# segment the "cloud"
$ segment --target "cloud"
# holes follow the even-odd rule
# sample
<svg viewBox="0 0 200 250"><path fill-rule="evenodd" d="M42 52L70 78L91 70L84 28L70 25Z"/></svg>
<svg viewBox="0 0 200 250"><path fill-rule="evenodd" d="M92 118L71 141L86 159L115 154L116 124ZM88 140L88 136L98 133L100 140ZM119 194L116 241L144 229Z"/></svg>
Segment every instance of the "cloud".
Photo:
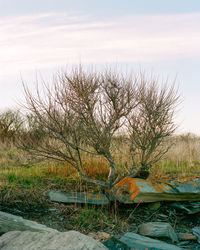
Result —
<svg viewBox="0 0 200 250"><path fill-rule="evenodd" d="M90 63L129 62L149 62L200 56L200 33L199 29L200 17L200 13L188 14L154 15L140 15L119 17L118 19L96 21L89 16L67 13L45 13L43 14L0 18L0 75L4 74L17 73L20 71L57 67L63 65L80 61Z"/></svg>

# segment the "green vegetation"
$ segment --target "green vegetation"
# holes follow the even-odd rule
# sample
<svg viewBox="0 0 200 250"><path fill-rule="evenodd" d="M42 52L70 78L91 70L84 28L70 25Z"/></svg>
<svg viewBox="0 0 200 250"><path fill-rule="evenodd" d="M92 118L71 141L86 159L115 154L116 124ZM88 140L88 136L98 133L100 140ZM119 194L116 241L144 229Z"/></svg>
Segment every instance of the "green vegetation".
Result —
<svg viewBox="0 0 200 250"><path fill-rule="evenodd" d="M75 217L73 218L74 222L79 229L84 230L94 230L96 231L104 229L106 227L117 227L117 222L114 218L113 215L106 210L104 211L101 209L95 209L91 207L81 209L81 213L77 213Z"/></svg>
<svg viewBox="0 0 200 250"><path fill-rule="evenodd" d="M92 191L96 192L105 189L93 184L80 179L76 170L70 167L70 165L66 163L49 160L42 160L35 157L31 157L23 151L18 149L13 146L8 146L2 145L0 149L0 180L1 186L16 186L25 189L33 189L38 187L39 189L60 188L66 190L81 191ZM149 179L178 178L192 176L199 176L200 156L199 157L200 145L200 138L188 135L183 136L173 137L170 141L173 145L171 149L163 159L156 163L153 167ZM90 178L106 179L108 171L108 164L103 158L98 156L85 154L83 159L87 174ZM124 165L128 155L126 146L123 143L113 147L114 157L116 158L120 165ZM185 137L189 137L188 142L185 142Z"/></svg>
<svg viewBox="0 0 200 250"><path fill-rule="evenodd" d="M126 177L147 178L150 170L154 164L160 160L164 156L171 146L169 143L166 147L166 141L174 132L176 128L174 121L174 114L179 101L179 96L174 85L159 84L159 79L153 76L149 77L143 73L126 75L109 69L100 72L93 70L86 70L80 65L70 70L66 70L55 75L51 83L43 82L42 89L37 85L35 94L23 83L25 100L24 106L28 112L25 121L23 130L18 133L19 137L18 146L22 149L36 156L40 156L44 158L65 162L77 171L80 177L84 180L91 183L99 185L105 188L111 188L122 179ZM93 164L88 168L88 163L84 161L86 151L90 160L94 155L98 155L101 159L107 162L106 166L109 171L103 171L103 175L92 175L92 168L97 164ZM121 163L115 159L117 154L111 149L115 144L115 138L121 134L122 141L128 146L128 156L125 162ZM104 178L107 172L107 179ZM99 172L102 169L98 167Z"/></svg>
<svg viewBox="0 0 200 250"><path fill-rule="evenodd" d="M81 192L103 193L106 190L101 186L86 182L80 178L77 172L66 163L49 160L42 160L31 157L23 151L11 146L2 144L0 148L0 205L6 208L6 211L18 214L18 210L22 212L18 215L31 219L42 217L39 221L60 230L65 230L74 229L85 233L93 231L111 231L115 230L117 232L130 230L131 223L142 223L141 214L147 216L147 219L152 218L149 209L140 205L134 209L134 215L129 219L130 212L132 215L133 209L125 208L119 208L117 204L110 207L95 207L86 205L82 206L76 204L72 205L52 204L46 195L48 190L57 190ZM167 153L166 157L158 162L156 166L153 166L149 179L178 178L192 176L199 176L200 154L200 139L197 137L191 137L191 135L186 135L171 138L170 143L174 144L171 150ZM85 154L84 161L88 175L92 178L106 179L108 168L107 163L103 158ZM121 142L121 144L118 143L112 147L115 156L119 164L123 165L128 155L127 146ZM55 219L55 215L54 209L59 209ZM49 216L49 208L54 210ZM189 138L187 142L184 140L185 136ZM173 217L170 222L174 223ZM165 217L168 218L168 213Z"/></svg>
<svg viewBox="0 0 200 250"><path fill-rule="evenodd" d="M124 177L138 177L142 173L144 178L159 180L167 178L178 178L194 176L200 176L199 170L200 162L200 138L190 134L178 136L172 136L176 127L173 121L175 107L179 98L174 88L158 87L156 79L146 79L144 75L131 80L110 72L106 72L102 75L95 73L82 72L82 69L75 69L71 75L61 75L53 84L53 92L45 85L47 93L45 101L40 95L40 90L35 98L25 86L24 88L27 101L28 114L22 115L17 111L8 110L0 115L0 206L15 212L19 212L28 217L42 215L42 222L61 230L74 228L81 231L104 230L127 230L132 222L141 223L140 217L141 213L137 211L139 204L133 210L125 209L120 210L117 203L105 208L86 205L63 205L50 202L47 195L49 190L101 193L105 193ZM52 208L51 220L59 221L59 226L49 222L50 216L45 223L45 214L49 214ZM141 207L147 215L147 220L152 217L148 209ZM134 216L130 219L130 212Z"/></svg>

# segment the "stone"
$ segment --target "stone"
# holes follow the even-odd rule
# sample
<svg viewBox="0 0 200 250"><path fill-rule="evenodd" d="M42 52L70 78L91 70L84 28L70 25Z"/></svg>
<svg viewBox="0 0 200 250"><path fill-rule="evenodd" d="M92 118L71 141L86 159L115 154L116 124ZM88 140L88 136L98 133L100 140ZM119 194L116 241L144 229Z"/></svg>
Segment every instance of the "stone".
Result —
<svg viewBox="0 0 200 250"><path fill-rule="evenodd" d="M84 203L98 205L108 205L109 203L109 201L105 194L97 194L85 193L73 192L55 191L54 192L53 190L49 192L49 196L50 200L55 202L70 203Z"/></svg>
<svg viewBox="0 0 200 250"><path fill-rule="evenodd" d="M152 181L145 180L137 178L132 178L126 177L120 181L112 188L110 192L113 197L117 200L122 203L128 204L135 203L142 203L162 201L200 201L200 178L195 177L191 178L191 177L174 180Z"/></svg>
<svg viewBox="0 0 200 250"><path fill-rule="evenodd" d="M153 239L137 234L129 232L128 232L120 238L120 241L128 245L128 247L135 249L146 250L146 249L151 250L180 250L182 249L174 245L158 240Z"/></svg>
<svg viewBox="0 0 200 250"><path fill-rule="evenodd" d="M13 215L8 213L2 212L0 210L0 233L3 233L11 231L26 231L26 230L38 232L36 231L57 232L58 232L57 230L50 228L46 226L30 220L23 219L22 217Z"/></svg>
<svg viewBox="0 0 200 250"><path fill-rule="evenodd" d="M177 235L172 227L169 223L161 222L151 222L147 223L144 223L140 225L139 225L138 229L138 233L144 236L157 237L166 237L171 239L173 243L174 242L178 242L178 238Z"/></svg>
<svg viewBox="0 0 200 250"><path fill-rule="evenodd" d="M75 231L61 232L38 232L22 231L24 232L17 231L14 231L3 234L0 238L0 249L3 250L40 250L38 249L45 250L104 250L109 249L101 243L96 241L92 238L80 233Z"/></svg>

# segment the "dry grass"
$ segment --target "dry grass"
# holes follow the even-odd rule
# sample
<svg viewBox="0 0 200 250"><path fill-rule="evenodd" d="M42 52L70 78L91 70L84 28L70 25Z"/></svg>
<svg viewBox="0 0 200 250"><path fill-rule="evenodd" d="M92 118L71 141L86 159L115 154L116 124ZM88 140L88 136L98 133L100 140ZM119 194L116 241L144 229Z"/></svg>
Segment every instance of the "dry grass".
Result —
<svg viewBox="0 0 200 250"><path fill-rule="evenodd" d="M162 179L163 177L167 177L174 178L181 177L200 176L200 138L190 134L185 134L187 135L182 135L175 137L168 141L172 146L168 152L167 152L166 156L155 165L152 170L152 177L155 178Z"/></svg>
<svg viewBox="0 0 200 250"><path fill-rule="evenodd" d="M76 190L80 189L80 185L92 188L95 186L87 183L79 179L78 175L75 169L71 168L68 164L55 162L49 160L43 161L38 161L38 159L32 158L25 153L16 149L13 147L8 148L1 144L0 151L0 180L1 186L6 184L13 185L17 185L26 187L30 189L36 186L47 187L48 185L52 185L64 188L70 187ZM185 177L189 176L200 175L200 138L187 134L189 135L176 136L167 142L173 145L164 158L154 165L151 172L150 178L155 179ZM104 180L108 174L109 168L108 162L103 158L99 156L85 154L83 157L83 163L85 167L85 170L89 177ZM127 160L129 161L130 157L127 145L123 140L117 140L113 146L114 157L119 166L123 166Z"/></svg>
<svg viewBox="0 0 200 250"><path fill-rule="evenodd" d="M175 143L174 144L166 156L166 159L168 159L172 161L178 166L185 162L186 164L187 162L188 166L192 167L192 166L200 164L200 138L189 134L185 134L187 135L183 135L175 137L173 141L171 141L171 144Z"/></svg>
<svg viewBox="0 0 200 250"><path fill-rule="evenodd" d="M117 206L99 208L88 206L79 206L76 204L69 206L65 206L61 204L51 204L47 196L45 195L47 190L58 190L101 193L105 191L103 188L86 182L80 179L76 171L65 163L60 163L48 160L42 161L38 161L38 159L32 158L25 153L20 151L13 147L8 148L3 145L0 149L0 205L6 208L8 212L14 213L23 212L23 216L31 219L34 214L38 216L41 214L40 218L42 223L52 226L54 214L51 220L49 216L45 217L43 214L48 212L51 206L58 209L58 217L66 220L66 223L60 222L54 222L60 225L59 230L69 230L71 229L78 230L84 233L99 231L111 232L130 231L130 226L131 222L142 223L141 210L136 207L134 214L134 218L130 220L128 215L132 210L124 209ZM183 136L174 138L168 142L174 144L164 159L157 163L153 168L151 172L150 179L155 179L184 177L197 175L200 176L200 138L188 138ZM85 154L83 157L83 161L87 174L91 177L102 179L106 178L109 169L108 162L104 159L98 156ZM120 166L124 164L129 157L128 148L126 142L119 140L113 146L114 157ZM70 220L70 228L67 227ZM148 207L145 213L149 211Z"/></svg>

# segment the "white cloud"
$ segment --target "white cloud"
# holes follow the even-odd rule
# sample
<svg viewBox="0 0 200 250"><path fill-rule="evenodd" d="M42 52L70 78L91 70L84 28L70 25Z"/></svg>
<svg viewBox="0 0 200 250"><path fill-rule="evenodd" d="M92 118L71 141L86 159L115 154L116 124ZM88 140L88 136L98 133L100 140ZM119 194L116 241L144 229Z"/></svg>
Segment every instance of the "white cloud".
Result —
<svg viewBox="0 0 200 250"><path fill-rule="evenodd" d="M24 79L30 81L30 87L34 81L35 70L42 72L47 72L48 76L51 75L51 70L56 69L69 63L80 62L84 63L135 62L141 65L146 62L155 63L157 66L164 61L170 61L170 69L173 60L180 64L182 58L200 58L200 32L199 28L200 18L200 13L186 14L160 15L139 15L119 17L118 19L96 21L89 16L85 16L75 13L45 13L43 14L0 18L0 84L1 88L0 97L0 108L7 106L14 105L16 100L23 99L20 72ZM188 76L185 81L185 86L191 85L185 89L185 96L192 96L187 103L188 110L184 107L185 112L184 117L187 117L187 124L185 121L185 128L189 130L198 131L199 127L199 119L196 115L199 101L198 97L199 89L197 70L194 77L193 72L188 66L199 68L196 62L195 66L187 64L187 67L182 69L182 74L187 71ZM176 66L176 70L181 69L181 65ZM196 100L196 104L192 103Z"/></svg>
<svg viewBox="0 0 200 250"><path fill-rule="evenodd" d="M0 75L4 74L17 73L25 70L49 68L81 61L93 63L104 62L147 62L188 57L200 57L200 33L199 29L200 17L200 13L190 14L156 15L143 15L123 17L113 21L104 21L98 22L93 20L88 16L69 15L66 13L43 13L45 14L14 17L9 17L0 19Z"/></svg>

